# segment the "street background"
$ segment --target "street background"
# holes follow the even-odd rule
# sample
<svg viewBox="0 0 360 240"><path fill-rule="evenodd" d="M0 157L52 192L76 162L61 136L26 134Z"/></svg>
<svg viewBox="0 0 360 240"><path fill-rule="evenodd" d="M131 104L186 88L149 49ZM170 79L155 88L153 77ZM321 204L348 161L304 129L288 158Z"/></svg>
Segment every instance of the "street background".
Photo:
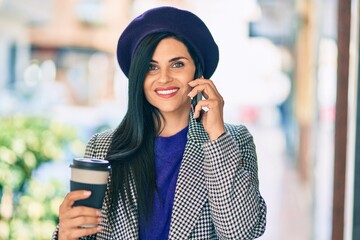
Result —
<svg viewBox="0 0 360 240"><path fill-rule="evenodd" d="M227 0L225 5L224 1L206 0L178 1L152 0L71 0L27 1L13 0L0 2L0 131L0 239L48 239L55 228L58 207L69 188L69 165L73 158L82 156L85 145L93 133L117 126L126 112L127 102L127 80L118 67L114 53L119 35L130 20L145 10L154 6L169 5L190 10L199 15L211 30L220 49L220 63L212 79L225 100L224 115L226 122L246 125L254 137L258 155L260 190L267 204L268 213L266 233L259 239L268 240L285 240L330 239L332 218L331 214L332 206L334 133L337 47L336 40L336 0L303 1L299 0Z"/></svg>

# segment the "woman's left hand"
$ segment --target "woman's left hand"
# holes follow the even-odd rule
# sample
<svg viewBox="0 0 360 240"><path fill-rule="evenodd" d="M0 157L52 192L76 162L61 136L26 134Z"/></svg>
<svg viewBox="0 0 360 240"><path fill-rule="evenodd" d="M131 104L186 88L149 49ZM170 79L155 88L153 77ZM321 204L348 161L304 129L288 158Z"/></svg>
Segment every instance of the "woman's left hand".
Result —
<svg viewBox="0 0 360 240"><path fill-rule="evenodd" d="M201 92L205 99L199 101L195 107L194 112L194 118L198 118L202 110L202 116L201 120L203 125L211 140L216 140L219 136L225 132L223 114L224 101L222 97L219 93L214 84L213 81L202 78L198 78L188 83L193 88L188 95L191 98L195 98L197 94ZM203 108L207 108L207 111L204 111Z"/></svg>

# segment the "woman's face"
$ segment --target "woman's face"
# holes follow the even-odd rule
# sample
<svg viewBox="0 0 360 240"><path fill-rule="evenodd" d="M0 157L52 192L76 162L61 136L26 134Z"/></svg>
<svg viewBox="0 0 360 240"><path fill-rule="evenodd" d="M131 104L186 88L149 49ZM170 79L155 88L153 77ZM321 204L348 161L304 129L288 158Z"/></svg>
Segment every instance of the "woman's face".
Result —
<svg viewBox="0 0 360 240"><path fill-rule="evenodd" d="M161 40L155 50L146 76L144 82L144 91L147 100L163 114L165 115L169 113L182 114L188 114L190 107L190 99L187 95L191 89L188 83L193 80L195 71L195 64L186 47L182 42L172 38L166 38Z"/></svg>

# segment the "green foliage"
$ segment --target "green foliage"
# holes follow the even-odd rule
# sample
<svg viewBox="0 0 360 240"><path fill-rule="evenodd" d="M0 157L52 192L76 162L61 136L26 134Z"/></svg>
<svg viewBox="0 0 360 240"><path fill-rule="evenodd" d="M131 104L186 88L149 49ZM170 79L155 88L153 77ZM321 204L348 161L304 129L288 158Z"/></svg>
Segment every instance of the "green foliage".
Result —
<svg viewBox="0 0 360 240"><path fill-rule="evenodd" d="M13 117L0 118L0 227L0 239L49 239L56 226L58 212L58 208L65 194L65 187L55 181L43 183L31 178L33 173L41 164L54 161L62 161L65 157L65 149L70 149L76 155L84 150L84 144L77 140L77 135L74 129L46 118L34 117L17 116Z"/></svg>

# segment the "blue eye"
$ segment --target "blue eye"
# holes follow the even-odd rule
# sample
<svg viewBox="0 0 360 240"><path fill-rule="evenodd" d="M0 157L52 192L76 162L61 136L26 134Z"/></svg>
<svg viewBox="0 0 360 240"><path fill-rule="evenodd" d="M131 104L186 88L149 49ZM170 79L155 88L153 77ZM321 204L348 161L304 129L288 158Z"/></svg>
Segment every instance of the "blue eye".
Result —
<svg viewBox="0 0 360 240"><path fill-rule="evenodd" d="M152 64L149 64L148 71L153 71L158 69L156 65Z"/></svg>
<svg viewBox="0 0 360 240"><path fill-rule="evenodd" d="M185 66L184 65L184 63L182 62L175 62L173 65L173 67L178 68Z"/></svg>

